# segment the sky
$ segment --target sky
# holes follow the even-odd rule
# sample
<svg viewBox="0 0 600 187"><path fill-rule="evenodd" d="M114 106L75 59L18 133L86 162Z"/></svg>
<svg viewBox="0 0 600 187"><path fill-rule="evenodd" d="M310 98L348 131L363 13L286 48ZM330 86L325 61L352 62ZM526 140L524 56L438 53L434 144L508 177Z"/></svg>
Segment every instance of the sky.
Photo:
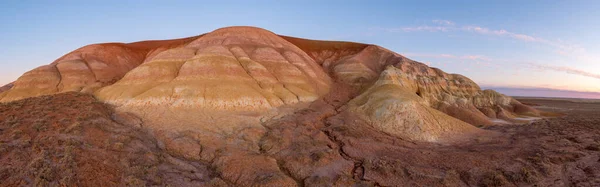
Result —
<svg viewBox="0 0 600 187"><path fill-rule="evenodd" d="M48 64L66 53L88 44L110 42L131 42L147 40L179 38L202 34L222 27L243 25L261 27L279 34L311 39L351 41L379 45L410 58L451 73L462 74L472 79L482 87L496 89L508 95L523 95L600 98L600 10L600 1L509 1L355 1L349 0L311 1L148 1L98 1L60 0L48 1L6 0L0 2L0 85L12 82L25 72L41 65Z"/></svg>

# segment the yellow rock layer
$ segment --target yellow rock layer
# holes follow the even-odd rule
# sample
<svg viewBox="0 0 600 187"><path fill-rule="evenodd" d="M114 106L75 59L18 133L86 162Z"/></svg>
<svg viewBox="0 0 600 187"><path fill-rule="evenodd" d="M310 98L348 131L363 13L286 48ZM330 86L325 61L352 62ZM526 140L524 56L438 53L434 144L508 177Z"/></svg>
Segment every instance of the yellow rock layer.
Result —
<svg viewBox="0 0 600 187"><path fill-rule="evenodd" d="M426 101L414 93L414 89L416 85L404 77L403 74L394 67L390 66L381 75L376 83L360 95L349 102L348 109L349 110L375 128L383 132L405 139L416 141L425 141L434 142L449 136L460 133L465 133L478 131L478 129L471 125L443 113L428 106Z"/></svg>
<svg viewBox="0 0 600 187"><path fill-rule="evenodd" d="M315 61L298 48L287 41L268 31L254 28L228 29L227 28L214 31L186 45L161 52L129 72L118 82L98 90L95 94L100 100L116 105L121 110L130 111L152 121L156 122L166 117L181 116L175 113L198 113L193 117L183 117L187 123L198 123L221 113L230 113L234 115L241 113L250 113L258 118L252 118L254 121L280 107L293 107L297 104L311 102L328 93L331 80Z"/></svg>
<svg viewBox="0 0 600 187"><path fill-rule="evenodd" d="M347 42L319 41L280 36L263 29L252 27L227 27L199 36L174 40L146 41L126 44L110 43L89 45L76 50L58 59L51 64L31 70L19 78L9 90L0 93L0 103L30 97L72 91L92 93L100 100L114 105L120 110L133 113L141 117L150 128L188 130L201 129L207 132L232 132L236 129L251 127L261 130L260 121L288 113L305 106L328 93L333 80L349 85L354 90L364 91L350 103L351 109L378 129L397 136L415 140L434 141L454 129L464 129L464 121L476 126L491 125L490 118L508 119L520 115L540 115L537 111L511 98L490 90L482 91L476 83L462 75L450 74L409 59L379 46ZM349 90L336 90L342 92Z"/></svg>

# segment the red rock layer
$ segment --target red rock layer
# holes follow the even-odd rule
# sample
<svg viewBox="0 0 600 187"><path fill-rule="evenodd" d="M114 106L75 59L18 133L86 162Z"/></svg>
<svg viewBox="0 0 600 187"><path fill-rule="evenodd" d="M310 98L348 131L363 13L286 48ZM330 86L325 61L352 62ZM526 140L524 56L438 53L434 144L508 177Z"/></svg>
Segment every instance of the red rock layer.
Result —
<svg viewBox="0 0 600 187"><path fill-rule="evenodd" d="M471 80L461 75L445 73L378 46L358 43L308 40L277 35L267 30L251 27L227 27L200 36L175 40L151 41L123 44L113 43L89 45L68 54L48 65L37 68L21 76L8 91L0 92L0 101L5 102L24 98L70 91L91 93L100 101L111 104L117 111L112 120L147 130L157 138L157 146L175 156L210 168L210 172L204 174L217 175L226 183L235 186L349 186L370 183L362 179L370 178L384 181L380 175L373 176L368 165L361 165L381 157L374 153L367 157L360 152L390 150L380 142L394 143L399 140L446 143L468 134L488 137L488 132L472 126L491 125L490 118L509 120L519 115L538 115L537 111L511 98L490 90L483 91ZM363 142L345 139L346 135L366 137L374 139ZM213 180L204 176L198 179L207 182ZM400 184L396 181L382 184ZM380 145L383 147L371 147L367 145ZM185 165L182 161L173 163Z"/></svg>
<svg viewBox="0 0 600 187"><path fill-rule="evenodd" d="M98 89L105 86L110 85L121 79L126 73L143 63L146 58L151 57L164 50L190 42L197 37L191 37L182 39L138 42L126 44L120 43L112 43L94 44L82 47L61 57L48 65L42 66L27 72L14 82L14 86L5 93L0 93L0 101L5 102L30 97L70 91L78 91L88 93L92 93Z"/></svg>
<svg viewBox="0 0 600 187"><path fill-rule="evenodd" d="M0 93L1 93L10 89L15 85L11 82L11 83L5 85L1 87L0 88Z"/></svg>
<svg viewBox="0 0 600 187"><path fill-rule="evenodd" d="M493 124L489 118L502 118L509 120L517 114L536 116L539 112L510 98L492 91L481 91L478 85L464 76L446 73L436 68L432 68L376 45L344 42L309 40L277 35L269 31L253 27L228 27L195 37L172 40L138 42L129 44L111 43L89 45L76 50L48 65L37 68L21 76L8 91L0 93L0 101L4 102L29 97L71 91L94 93L100 100L118 106L120 110L131 112L140 116L155 128L195 129L207 127L210 132L229 131L250 126L261 129L260 122L294 111L330 92L338 92L330 89L333 84L346 84L353 88L353 96L361 95L364 90L384 84L400 88L405 100L438 110L463 121L478 126ZM381 110L373 107L385 105L375 104L368 110ZM388 78L380 80L385 69ZM399 100L394 95L385 99ZM162 125L175 122L180 125ZM395 77L391 83L389 77ZM372 93L378 95L387 93Z"/></svg>

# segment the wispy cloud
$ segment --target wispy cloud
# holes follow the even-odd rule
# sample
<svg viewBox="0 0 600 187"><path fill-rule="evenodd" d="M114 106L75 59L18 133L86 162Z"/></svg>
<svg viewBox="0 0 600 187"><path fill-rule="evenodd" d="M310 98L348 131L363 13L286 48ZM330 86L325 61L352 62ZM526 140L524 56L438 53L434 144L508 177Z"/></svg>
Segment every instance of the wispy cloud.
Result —
<svg viewBox="0 0 600 187"><path fill-rule="evenodd" d="M443 54L421 53L403 53L403 55L408 57L411 58L420 58L418 57L427 58L445 59L454 60L458 60L459 62L466 63L472 63L479 66L486 67L499 67L499 65L492 61L494 60L484 55L463 55ZM433 64L437 64L436 62L432 62L428 61L424 63L430 66Z"/></svg>
<svg viewBox="0 0 600 187"><path fill-rule="evenodd" d="M456 58L456 56L455 55L447 54L437 54L419 53L403 53L403 55L410 57L420 57L437 58Z"/></svg>
<svg viewBox="0 0 600 187"><path fill-rule="evenodd" d="M449 32L453 31L473 33L483 35L487 35L499 37L504 37L519 41L535 43L547 46L554 48L554 52L560 55L572 57L579 61L590 63L595 63L600 59L596 56L587 53L586 49L576 44L570 44L560 40L551 40L544 38L526 34L514 32L502 29L494 29L473 25L459 25L451 21L445 20L438 19L430 21L433 24L407 27L391 28L383 28L379 27L370 29L372 31L381 31L394 33L403 32Z"/></svg>
<svg viewBox="0 0 600 187"><path fill-rule="evenodd" d="M502 29L500 30L494 30L477 26L464 26L459 28L459 30L461 30L478 33L481 34L489 35L504 36L523 41L533 42L538 41L544 41L543 39L537 38L536 37L524 34L520 34L507 31Z"/></svg>
<svg viewBox="0 0 600 187"><path fill-rule="evenodd" d="M490 58L484 55L461 55L445 54L415 53L404 53L405 56L412 58L418 57L433 58L445 59L464 60L469 60L476 63L478 65L488 66L495 67L499 67L498 63L507 62L511 62L508 60L496 59ZM548 70L566 73L576 75L584 76L593 78L600 79L600 73L594 73L579 69L571 67L546 65L541 64L532 62L522 62L528 65L529 68L540 71L544 71Z"/></svg>
<svg viewBox="0 0 600 187"><path fill-rule="evenodd" d="M504 30L494 30L486 28L475 26L464 26L458 29L461 30L473 32L486 35L493 35L503 37L508 37L517 40L528 42L533 42L538 43L549 46L555 48L556 53L566 56L572 56L582 61L590 61L594 59L592 56L586 54L586 49L578 45L571 44L567 44L562 41L558 40L549 40L544 38L532 36L530 35L511 32ZM452 29L446 28L448 30Z"/></svg>
<svg viewBox="0 0 600 187"><path fill-rule="evenodd" d="M558 66L545 65L533 63L527 63L534 68L536 68L542 70L549 70L571 74L584 76L593 78L600 79L600 74L596 73L588 72L583 70L570 67Z"/></svg>
<svg viewBox="0 0 600 187"><path fill-rule="evenodd" d="M484 35L491 35L507 37L523 41L534 42L538 42L547 44L558 45L557 43L554 43L544 39L524 34L514 33L503 29L495 30L483 27L475 26L463 26L459 27L455 26L451 21L451 25L444 24L440 26L428 26L428 25L413 27L403 27L398 29L393 28L389 29L379 29L394 32L402 31L406 32L427 31L433 32L438 31L460 31L471 32ZM438 21L434 19L433 23L438 23Z"/></svg>
<svg viewBox="0 0 600 187"><path fill-rule="evenodd" d="M490 58L487 57L482 55L465 55L461 57L464 59L475 60L490 61Z"/></svg>
<svg viewBox="0 0 600 187"><path fill-rule="evenodd" d="M372 31L382 31L394 33L401 32L417 32L422 31L437 32L442 31L440 32L445 32L450 30L452 29L445 26L419 26L417 27L413 27L393 28L382 28L378 27L369 29Z"/></svg>
<svg viewBox="0 0 600 187"><path fill-rule="evenodd" d="M446 25L448 26L455 25L455 23L451 21L445 20L441 20L435 19L437 20L432 20L433 23L441 25Z"/></svg>
<svg viewBox="0 0 600 187"><path fill-rule="evenodd" d="M403 55L410 57L420 57L435 58L454 59L470 60L477 61L489 61L492 59L488 57L483 55L462 55L444 54L440 54L420 53L403 53Z"/></svg>
<svg viewBox="0 0 600 187"><path fill-rule="evenodd" d="M578 76L583 76L596 79L600 79L600 73L582 69L575 67L559 66L547 65L539 62L529 61L525 61L491 58L484 55L461 55L442 53L404 53L402 54L410 58L424 58L431 61L426 61L427 66L443 64L439 62L469 63L460 65L454 64L461 68L462 73L470 72L475 69L478 70L487 69L487 71L496 71L506 73L507 64L519 64L518 66L511 68L511 72L510 75L519 76L520 72L540 72L551 71ZM567 81L565 82L552 82L551 84L537 85L544 88L549 88L565 90L600 92L600 87L583 84L584 86ZM499 86L506 86L507 82L499 84ZM516 84L521 87L524 86L519 83ZM491 84L482 83L489 86ZM531 84L530 82L525 85ZM558 84L564 84L562 86Z"/></svg>

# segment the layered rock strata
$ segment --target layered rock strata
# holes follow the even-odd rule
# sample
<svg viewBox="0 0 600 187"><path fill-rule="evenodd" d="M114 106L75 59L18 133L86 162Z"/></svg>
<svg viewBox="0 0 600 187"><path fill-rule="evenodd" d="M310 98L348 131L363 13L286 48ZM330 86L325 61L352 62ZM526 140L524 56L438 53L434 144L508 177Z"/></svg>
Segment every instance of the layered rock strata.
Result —
<svg viewBox="0 0 600 187"><path fill-rule="evenodd" d="M147 130L157 139L157 147L171 155L193 162L202 163L226 183L236 186L282 186L327 185L347 186L365 184L365 167L360 166L367 160L356 159L355 151L343 145L360 145L360 142L348 142L339 135L346 133L360 137L364 131L379 141L394 142L399 139L415 142L435 142L442 143L471 134L486 134L475 126L491 125L494 118L512 121L519 115L537 116L537 111L511 98L490 90L481 90L478 85L466 77L430 67L378 46L358 43L310 40L277 35L267 30L251 27L228 27L194 37L173 40L97 44L86 46L69 53L52 63L27 72L10 85L0 88L0 103L32 97L67 92L80 92L93 94L95 98L116 108L116 112L112 117L114 121Z"/></svg>
<svg viewBox="0 0 600 187"><path fill-rule="evenodd" d="M1 87L0 88L0 93L1 95L3 91L4 92L12 88L14 85L13 83L10 83L5 85Z"/></svg>
<svg viewBox="0 0 600 187"><path fill-rule="evenodd" d="M350 92L351 97L355 97L345 108L352 111L382 131L409 139L429 141L437 140L445 132L465 130L469 124L476 126L491 125L494 118L510 121L518 115L539 116L537 111L511 98L490 90L482 91L477 84L464 76L446 73L439 69L430 67L378 46L358 43L309 40L277 35L267 30L251 27L228 27L194 37L173 40L149 41L126 44L117 43L95 44L80 48L58 59L49 65L42 66L24 74L6 91L0 93L0 101L5 102L30 97L73 91L94 94L99 100L116 106L118 110L139 116L149 128L176 132L191 130L220 135L231 133L246 129L265 130L261 123L306 107L312 102L332 92ZM334 84L347 85L347 90L332 90Z"/></svg>

